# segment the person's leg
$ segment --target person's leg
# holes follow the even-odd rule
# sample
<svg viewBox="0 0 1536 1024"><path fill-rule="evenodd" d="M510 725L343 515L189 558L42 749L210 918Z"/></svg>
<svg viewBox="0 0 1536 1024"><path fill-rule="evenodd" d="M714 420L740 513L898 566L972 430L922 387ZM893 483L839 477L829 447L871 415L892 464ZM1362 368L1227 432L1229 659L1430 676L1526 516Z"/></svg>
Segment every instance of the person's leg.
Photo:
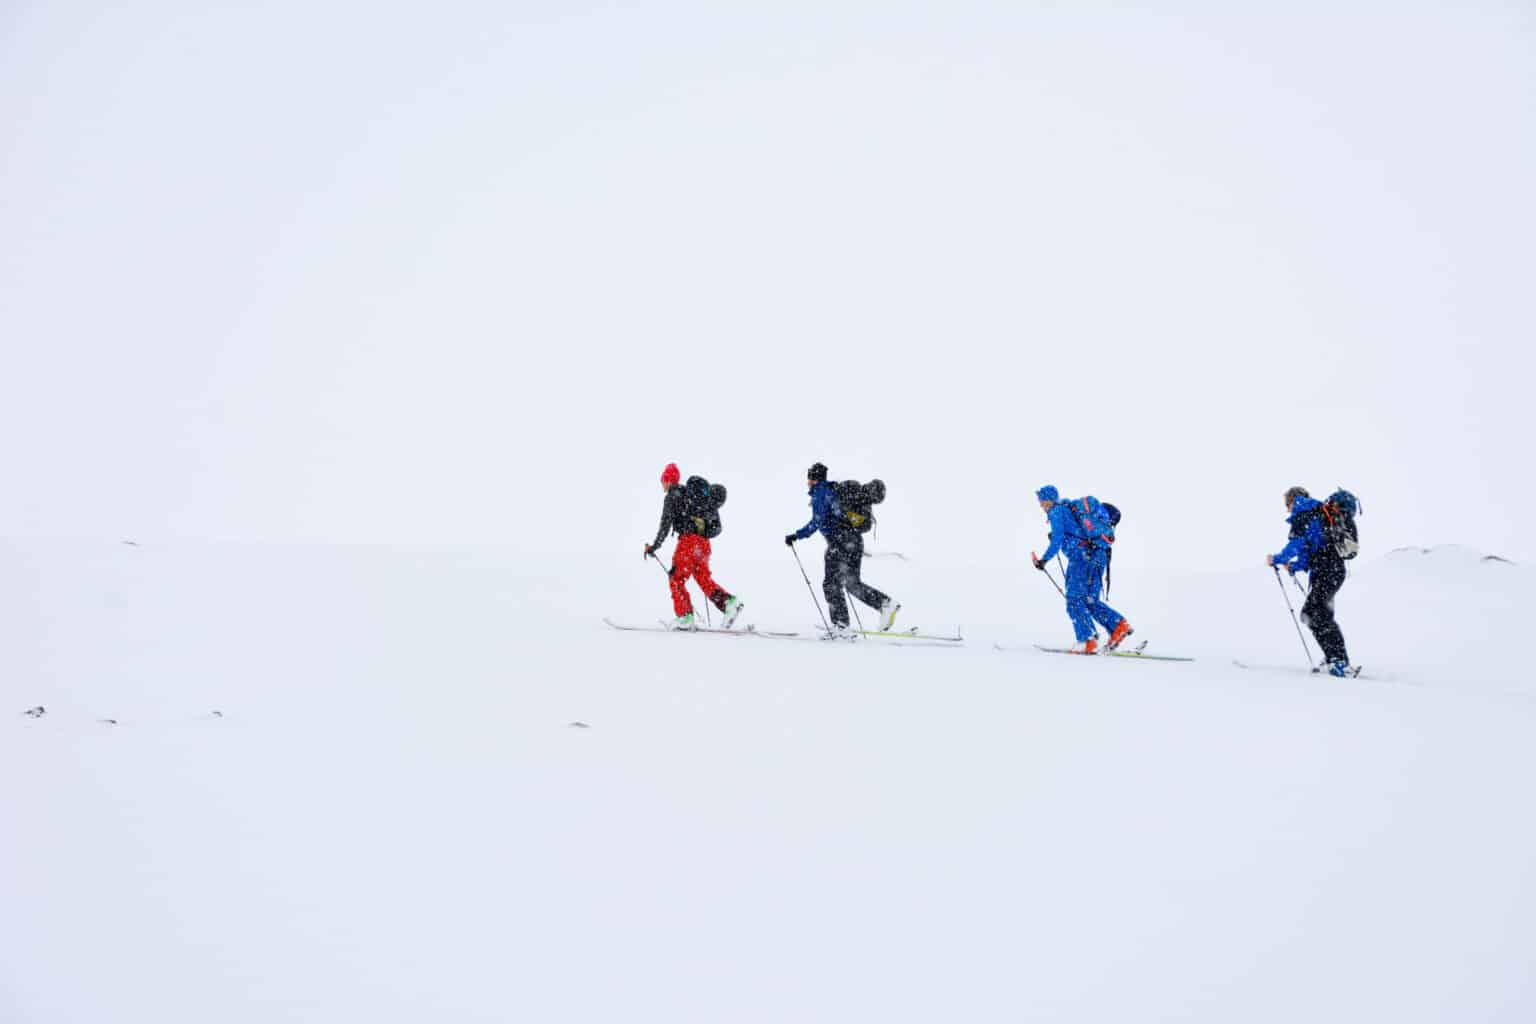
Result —
<svg viewBox="0 0 1536 1024"><path fill-rule="evenodd" d="M843 561L845 566L844 587L853 597L877 611L881 610L888 600L887 596L873 587L863 582L861 578L861 565L863 554L863 543L862 536L856 532L848 532L843 543L845 554Z"/></svg>
<svg viewBox="0 0 1536 1024"><path fill-rule="evenodd" d="M843 582L846 572L843 556L840 546L833 538L828 538L824 567L823 593L827 603L829 616L834 627L846 627L849 622L849 611L843 595Z"/></svg>
<svg viewBox="0 0 1536 1024"><path fill-rule="evenodd" d="M1075 638L1080 644L1094 638L1096 634L1088 603L1090 588L1084 559L1069 559L1065 580L1066 609L1073 625Z"/></svg>
<svg viewBox="0 0 1536 1024"><path fill-rule="evenodd" d="M712 552L712 548L707 538L699 537L699 553L695 556L693 577L709 601L723 611L731 595L713 579L709 563Z"/></svg>
<svg viewBox="0 0 1536 1024"><path fill-rule="evenodd" d="M1100 560L1092 559L1086 561L1085 578L1085 600L1087 612L1094 621L1103 626L1111 637L1123 618L1118 612L1100 600L1104 565Z"/></svg>
<svg viewBox="0 0 1536 1024"><path fill-rule="evenodd" d="M693 570L693 562L696 542L702 539L694 535L685 535L679 539L674 552L673 566L668 582L672 597L675 615L680 618L692 613L691 601L686 588L687 581Z"/></svg>
<svg viewBox="0 0 1536 1024"><path fill-rule="evenodd" d="M1327 662L1349 662L1345 641L1334 615L1333 602L1346 577L1341 563L1337 570L1329 566L1309 574L1309 591L1301 613L1301 619L1311 630Z"/></svg>

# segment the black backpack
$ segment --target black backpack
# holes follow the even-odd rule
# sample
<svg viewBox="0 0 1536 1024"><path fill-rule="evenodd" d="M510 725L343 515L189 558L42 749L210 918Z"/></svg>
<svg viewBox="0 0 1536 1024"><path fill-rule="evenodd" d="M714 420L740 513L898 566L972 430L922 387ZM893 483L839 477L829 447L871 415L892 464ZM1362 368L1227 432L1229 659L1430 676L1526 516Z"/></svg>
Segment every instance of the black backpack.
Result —
<svg viewBox="0 0 1536 1024"><path fill-rule="evenodd" d="M851 480L835 483L834 488L842 524L862 534L868 532L874 525L875 521L872 506L883 502L886 494L885 484L879 478L866 483Z"/></svg>
<svg viewBox="0 0 1536 1024"><path fill-rule="evenodd" d="M727 492L723 485L712 484L701 476L691 476L686 480L681 507L683 521L678 524L678 533L695 533L707 539L717 537L723 529L718 509L726 502Z"/></svg>
<svg viewBox="0 0 1536 1024"><path fill-rule="evenodd" d="M1102 502L1101 507L1112 529L1117 528L1121 520L1121 513L1117 506L1107 502ZM1106 552L1105 579L1105 597L1109 595L1112 582L1111 570L1113 549L1112 544Z"/></svg>

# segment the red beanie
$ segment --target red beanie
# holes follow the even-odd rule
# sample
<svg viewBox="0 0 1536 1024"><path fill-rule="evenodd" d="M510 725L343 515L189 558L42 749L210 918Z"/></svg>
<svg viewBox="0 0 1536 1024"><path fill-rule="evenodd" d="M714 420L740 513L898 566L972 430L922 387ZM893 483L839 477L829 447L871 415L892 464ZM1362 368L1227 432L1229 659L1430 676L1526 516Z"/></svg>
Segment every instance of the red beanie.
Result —
<svg viewBox="0 0 1536 1024"><path fill-rule="evenodd" d="M664 469L661 475L661 482L669 486L676 485L680 480L680 471L675 463L669 463Z"/></svg>

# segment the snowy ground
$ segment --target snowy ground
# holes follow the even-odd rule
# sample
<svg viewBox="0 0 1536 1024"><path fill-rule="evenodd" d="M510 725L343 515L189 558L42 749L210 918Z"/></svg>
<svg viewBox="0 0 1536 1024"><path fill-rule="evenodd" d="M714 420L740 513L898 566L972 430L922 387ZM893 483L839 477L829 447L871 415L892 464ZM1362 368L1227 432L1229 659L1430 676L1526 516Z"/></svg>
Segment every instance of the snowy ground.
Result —
<svg viewBox="0 0 1536 1024"><path fill-rule="evenodd" d="M8 1022L835 1021L1527 1021L1536 1018L1536 833L1528 787L1536 772L1536 679L1511 649L1536 607L1530 571L1451 547L1364 559L1338 601L1353 656L1377 677L1347 682L1231 664L1299 665L1301 648L1267 569L1177 578L1124 572L1112 596L1155 649L1198 656L1186 666L994 651L993 644L1070 639L1056 594L1023 563L988 569L872 559L865 576L902 599L907 624L966 628L962 650L614 633L599 616L646 622L668 614L660 573L633 554L572 565L489 552L29 543L0 547L4 715L0 719L0 1018ZM750 622L802 629L816 618L794 562L737 563L722 544L716 574L746 598ZM819 582L819 541L801 548Z"/></svg>

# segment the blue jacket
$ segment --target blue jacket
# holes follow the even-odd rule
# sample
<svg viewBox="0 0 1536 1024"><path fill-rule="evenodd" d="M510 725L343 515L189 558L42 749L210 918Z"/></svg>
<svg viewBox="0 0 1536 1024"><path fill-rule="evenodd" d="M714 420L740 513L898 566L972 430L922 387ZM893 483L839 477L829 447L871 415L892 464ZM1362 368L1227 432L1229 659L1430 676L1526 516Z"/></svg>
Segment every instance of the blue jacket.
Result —
<svg viewBox="0 0 1536 1024"><path fill-rule="evenodd" d="M795 533L796 539L804 540L819 530L830 539L832 531L838 528L841 518L841 512L833 485L826 481L819 481L810 489L809 496L812 513L812 519Z"/></svg>
<svg viewBox="0 0 1536 1024"><path fill-rule="evenodd" d="M1309 571L1311 558L1326 546L1327 542L1323 531L1322 516L1313 513L1322 503L1307 496L1298 496L1293 503L1287 522L1292 524L1293 530L1298 519L1305 517L1309 520L1303 530L1291 539L1281 551L1273 556L1273 564L1291 571Z"/></svg>
<svg viewBox="0 0 1536 1024"><path fill-rule="evenodd" d="M1048 514L1050 530L1050 545L1040 560L1047 563L1062 549L1072 559L1103 556L1113 538L1113 530L1102 527L1090 517L1083 514L1084 499L1057 500Z"/></svg>

